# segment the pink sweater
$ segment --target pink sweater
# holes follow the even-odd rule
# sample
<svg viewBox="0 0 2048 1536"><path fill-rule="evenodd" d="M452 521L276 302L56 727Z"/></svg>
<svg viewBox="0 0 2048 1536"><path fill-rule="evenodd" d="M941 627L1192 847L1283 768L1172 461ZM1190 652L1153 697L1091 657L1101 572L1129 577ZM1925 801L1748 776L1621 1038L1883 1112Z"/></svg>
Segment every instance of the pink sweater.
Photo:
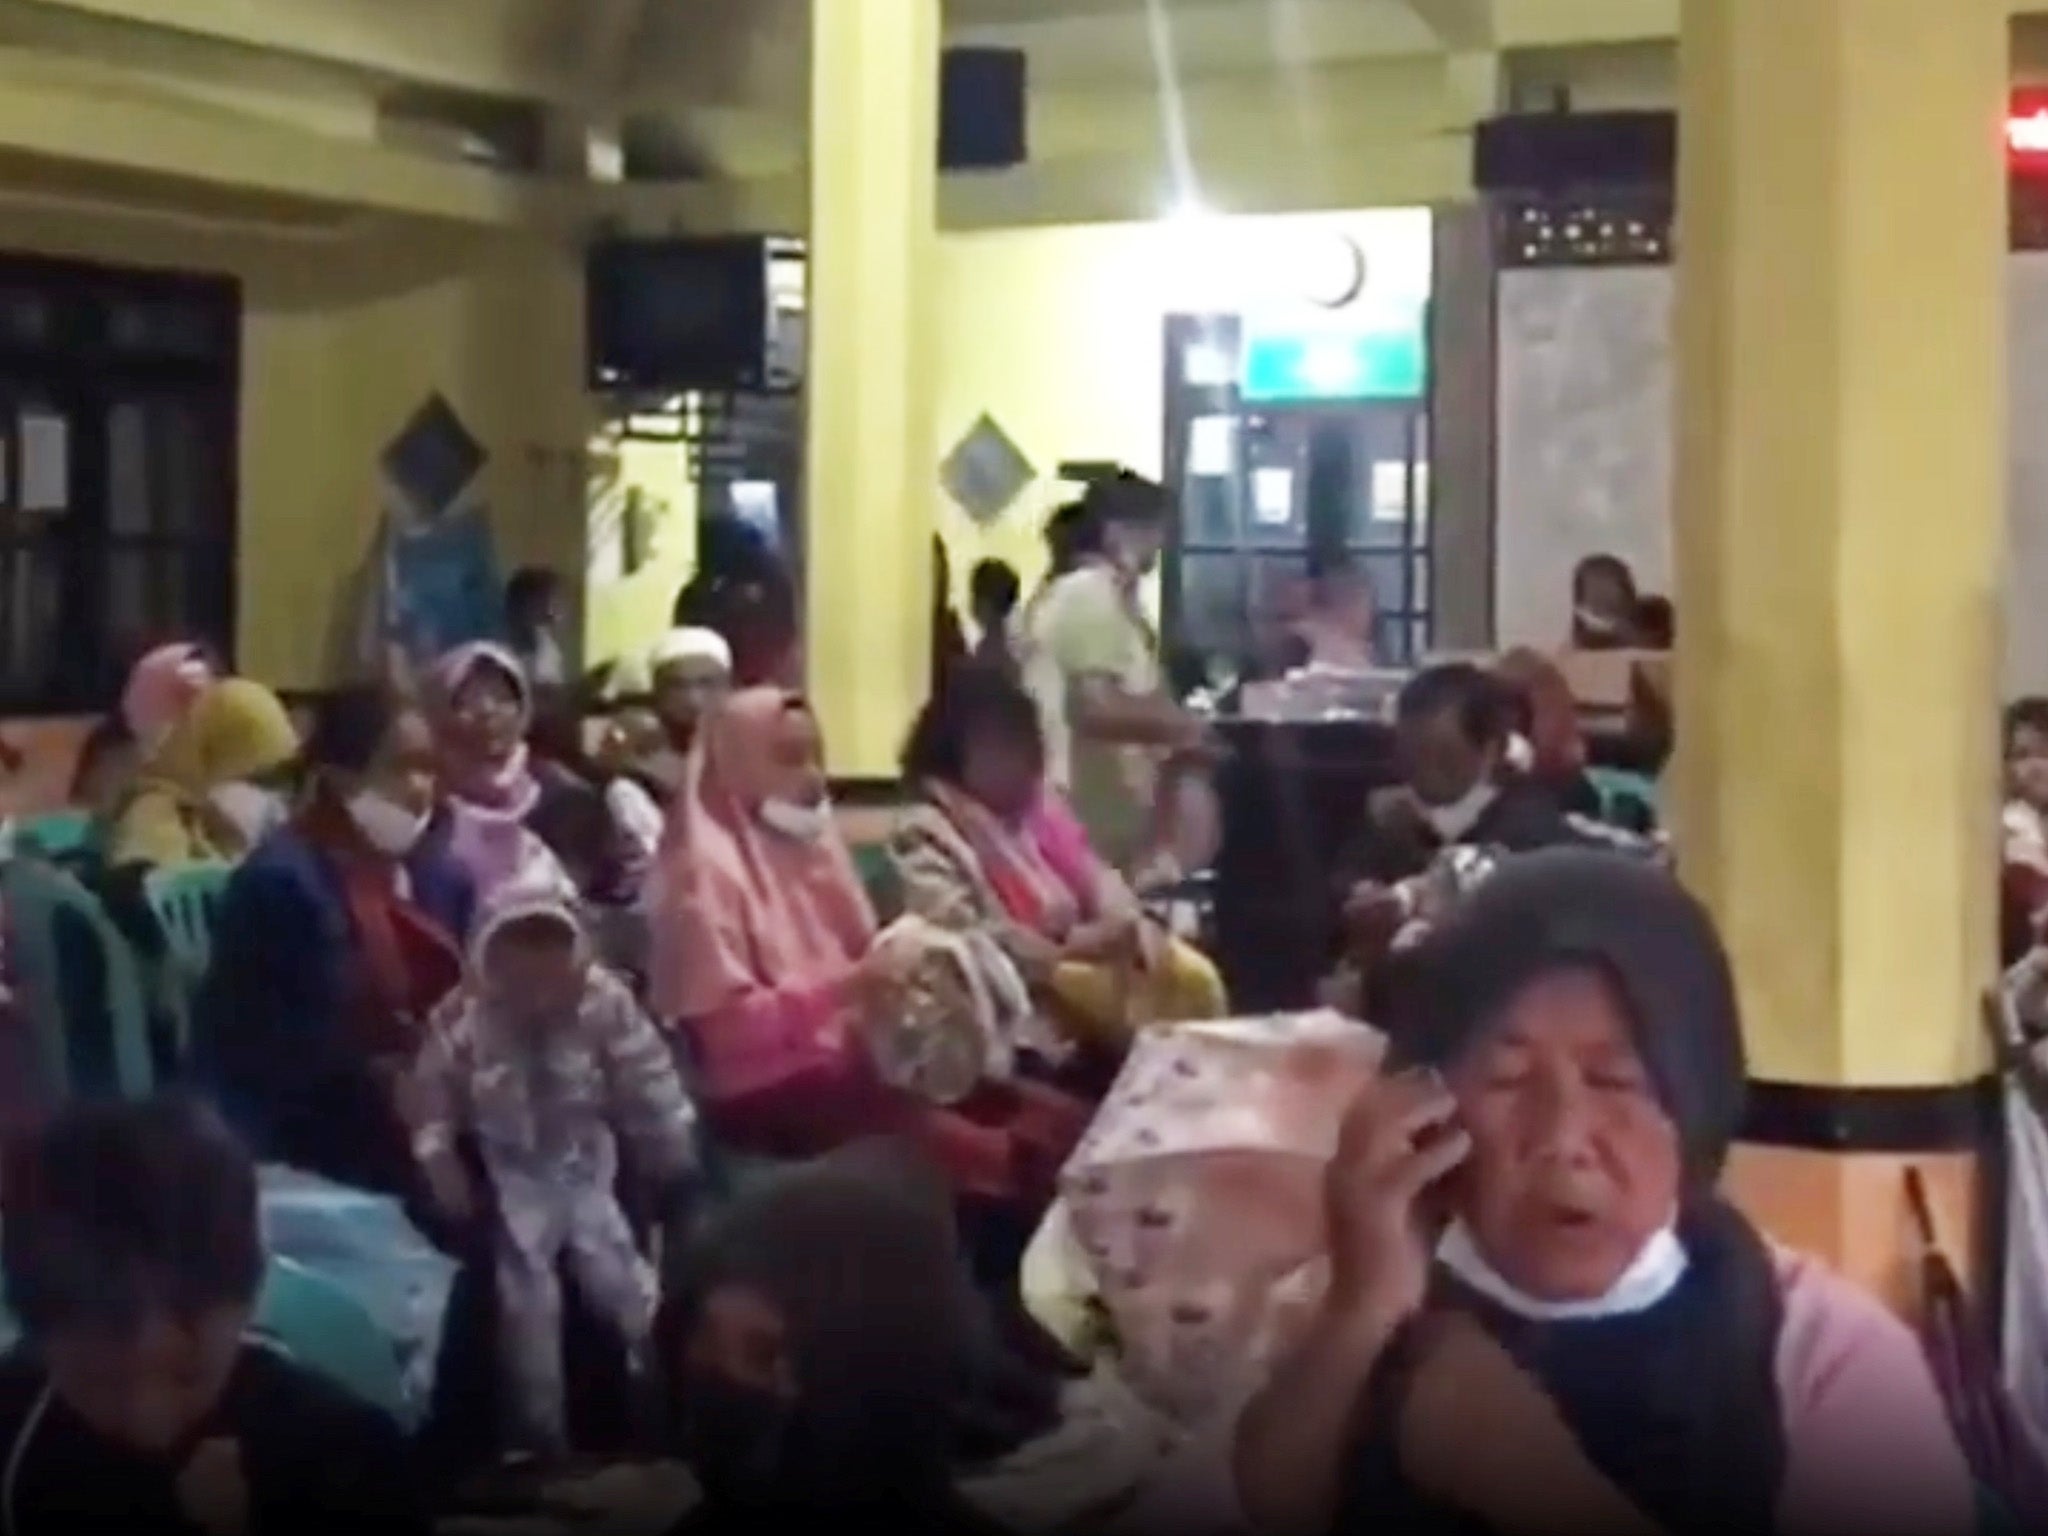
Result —
<svg viewBox="0 0 2048 1536"><path fill-rule="evenodd" d="M1780 1249L1777 1256L1783 1289L1784 1322L1776 1361L1788 1443L1788 1468L1782 1508L1784 1536L1843 1536L1882 1529L1910 1536L1964 1536L1976 1527L1973 1480L1918 1339L1902 1321L1876 1298L1808 1256Z"/></svg>
<svg viewBox="0 0 2048 1536"><path fill-rule="evenodd" d="M1789 1454L1781 1510L1781 1536L1856 1536L1881 1530L1907 1536L1967 1536L1977 1527L1973 1480L1919 1342L1909 1328L1876 1298L1808 1256L1779 1248L1777 1258L1785 1312L1776 1363ZM1228 1486L1235 1412L1176 1451L1145 1491L1145 1517L1173 1528L1214 1531L1246 1528L1244 1518L1218 1519L1218 1511L1237 1509L1234 1487Z"/></svg>

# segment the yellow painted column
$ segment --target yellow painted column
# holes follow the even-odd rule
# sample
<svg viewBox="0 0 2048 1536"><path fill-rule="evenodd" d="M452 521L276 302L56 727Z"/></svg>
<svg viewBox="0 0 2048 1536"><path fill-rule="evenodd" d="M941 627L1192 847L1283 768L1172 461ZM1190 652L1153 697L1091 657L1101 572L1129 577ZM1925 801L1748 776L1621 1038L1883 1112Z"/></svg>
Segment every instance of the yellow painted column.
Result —
<svg viewBox="0 0 2048 1536"><path fill-rule="evenodd" d="M1676 498L1679 749L1676 828L1684 874L1715 908L1735 956L1747 1019L1753 1079L1828 1089L1940 1089L1981 1070L1976 1001L1995 964L1996 643L2005 459L2004 288L2006 195L2000 130L2007 87L2007 7L1992 0L1684 0L1681 50ZM1747 1148L1731 1169L1736 1191L1787 1237L1825 1247L1869 1278L1900 1229L1899 1158L1812 1160Z"/></svg>
<svg viewBox="0 0 2048 1536"><path fill-rule="evenodd" d="M806 687L822 719L831 771L842 776L892 775L901 740L928 687L931 645L934 444L932 286L935 274L940 0L812 0L807 441L805 503Z"/></svg>

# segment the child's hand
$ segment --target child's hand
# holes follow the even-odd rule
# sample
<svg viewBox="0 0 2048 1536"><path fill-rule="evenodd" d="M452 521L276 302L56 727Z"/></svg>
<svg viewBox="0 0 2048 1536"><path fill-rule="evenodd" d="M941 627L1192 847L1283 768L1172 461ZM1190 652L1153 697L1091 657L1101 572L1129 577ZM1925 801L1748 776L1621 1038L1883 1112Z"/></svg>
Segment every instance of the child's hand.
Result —
<svg viewBox="0 0 2048 1536"><path fill-rule="evenodd" d="M250 1501L239 1442L225 1437L206 1440L198 1447L177 1479L176 1492L180 1509L187 1519L209 1536L244 1536L249 1524Z"/></svg>
<svg viewBox="0 0 2048 1536"><path fill-rule="evenodd" d="M477 1211L477 1201L474 1186L465 1169L452 1157L436 1157L425 1163L424 1171L430 1194L436 1207L453 1222L465 1223L473 1219Z"/></svg>

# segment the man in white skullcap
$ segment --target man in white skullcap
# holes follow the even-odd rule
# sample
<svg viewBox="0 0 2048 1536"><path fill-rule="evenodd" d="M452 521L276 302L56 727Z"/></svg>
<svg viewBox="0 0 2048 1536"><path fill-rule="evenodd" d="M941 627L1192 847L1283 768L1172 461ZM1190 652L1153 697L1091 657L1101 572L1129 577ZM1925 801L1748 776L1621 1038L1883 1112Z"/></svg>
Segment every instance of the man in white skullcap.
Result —
<svg viewBox="0 0 2048 1536"><path fill-rule="evenodd" d="M700 720L730 692L733 679L733 657L728 641L715 630L691 625L670 630L654 646L649 657L649 679L653 705L671 749L681 755L689 752Z"/></svg>

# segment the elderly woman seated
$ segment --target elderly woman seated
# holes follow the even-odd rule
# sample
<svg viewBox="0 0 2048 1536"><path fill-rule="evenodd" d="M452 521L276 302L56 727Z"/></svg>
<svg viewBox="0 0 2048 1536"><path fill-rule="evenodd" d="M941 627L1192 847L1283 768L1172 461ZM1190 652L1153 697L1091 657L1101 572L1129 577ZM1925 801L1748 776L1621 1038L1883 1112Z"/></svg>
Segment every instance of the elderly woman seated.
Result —
<svg viewBox="0 0 2048 1536"><path fill-rule="evenodd" d="M1245 1515L1262 1531L1905 1531L1952 1536L1974 1526L1972 1479L1916 1340L1878 1301L1801 1255L1772 1245L1715 1188L1741 1117L1745 1066L1734 983L1711 919L1669 875L1646 863L1583 850L1553 850L1510 861L1425 941L1429 977L1394 1036L1395 1059L1347 1115L1327 1180L1331 1280L1318 1316L1238 1423L1234 1480Z"/></svg>
<svg viewBox="0 0 2048 1536"><path fill-rule="evenodd" d="M1046 786L1044 744L1038 711L1031 697L999 670L959 668L920 712L903 754L903 770L916 801L899 823L892 846L908 910L942 927L983 931L995 938L1059 1029L1077 1042L1120 1049L1144 1023L1215 1017L1226 1011L1222 983L1212 963L1191 945L1150 921L1120 875L1095 856L1077 822Z"/></svg>

